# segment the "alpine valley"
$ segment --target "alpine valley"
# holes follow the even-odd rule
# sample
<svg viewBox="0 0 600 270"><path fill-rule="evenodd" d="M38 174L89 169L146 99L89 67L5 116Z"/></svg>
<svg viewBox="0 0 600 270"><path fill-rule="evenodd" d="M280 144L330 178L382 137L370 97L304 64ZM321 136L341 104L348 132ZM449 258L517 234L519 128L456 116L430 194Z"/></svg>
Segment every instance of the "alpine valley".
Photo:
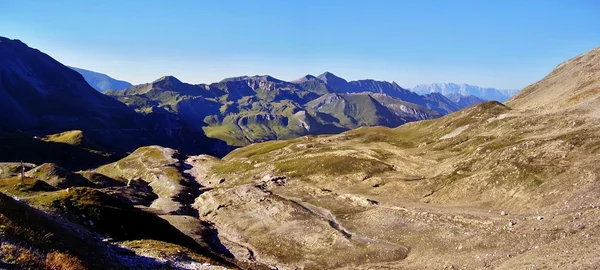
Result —
<svg viewBox="0 0 600 270"><path fill-rule="evenodd" d="M234 77L210 84L187 84L170 75L146 84L111 90L89 86L92 80L18 40L0 38L0 268L15 269L491 269L600 269L600 164L600 47L559 64L550 74L520 91L503 103L473 94L487 93L502 98L513 92L501 90L462 91L452 86L419 86L421 95L390 82L370 80L347 81L328 72L287 82L266 75Z"/></svg>

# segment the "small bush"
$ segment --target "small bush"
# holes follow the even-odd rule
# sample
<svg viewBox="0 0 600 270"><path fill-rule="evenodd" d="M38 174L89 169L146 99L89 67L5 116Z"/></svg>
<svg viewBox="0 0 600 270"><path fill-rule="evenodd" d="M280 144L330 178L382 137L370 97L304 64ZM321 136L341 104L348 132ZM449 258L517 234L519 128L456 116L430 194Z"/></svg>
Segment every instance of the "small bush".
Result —
<svg viewBox="0 0 600 270"><path fill-rule="evenodd" d="M13 244L3 243L0 249L3 255L3 260L9 263L19 265L25 268L39 269L43 268L43 261L42 256L38 253L28 248Z"/></svg>
<svg viewBox="0 0 600 270"><path fill-rule="evenodd" d="M87 268L80 259L76 257L69 254L56 251L54 251L47 254L45 263L46 269L51 270L83 270L87 269Z"/></svg>

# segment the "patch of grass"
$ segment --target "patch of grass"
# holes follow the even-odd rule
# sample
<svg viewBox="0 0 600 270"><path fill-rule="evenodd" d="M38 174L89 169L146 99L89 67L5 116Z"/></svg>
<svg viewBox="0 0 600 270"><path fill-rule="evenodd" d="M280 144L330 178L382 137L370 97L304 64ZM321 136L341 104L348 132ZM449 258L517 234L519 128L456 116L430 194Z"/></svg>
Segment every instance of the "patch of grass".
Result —
<svg viewBox="0 0 600 270"><path fill-rule="evenodd" d="M0 190L3 192L9 193L12 195L19 195L37 192L46 191L54 191L57 189L43 181L27 177L23 179L19 177L12 177L8 178L0 179Z"/></svg>
<svg viewBox="0 0 600 270"><path fill-rule="evenodd" d="M558 139L562 140L579 147L585 145L586 143L593 142L598 142L597 135L597 131L590 130L584 129L579 129L581 130L577 130L569 132L557 137L556 139Z"/></svg>
<svg viewBox="0 0 600 270"><path fill-rule="evenodd" d="M21 167L20 164L16 163L18 164L0 164L0 178L6 178L20 175L21 171Z"/></svg>
<svg viewBox="0 0 600 270"><path fill-rule="evenodd" d="M254 168L253 165L247 162L237 161L223 161L225 162L218 163L214 165L211 169L212 172L218 174L227 174L239 172L243 172L251 170Z"/></svg>
<svg viewBox="0 0 600 270"><path fill-rule="evenodd" d="M330 176L343 175L361 172L363 172L369 175L373 175L392 170L392 166L377 160L347 156L335 156L319 156L307 158L298 158L276 163L275 165L278 171L292 177L297 177L308 176L318 174L322 174Z"/></svg>
<svg viewBox="0 0 600 270"><path fill-rule="evenodd" d="M202 128L205 133L207 137L219 139L225 141L228 145L235 146L244 146L248 144L247 139L239 135L243 135L240 129L236 125L230 124L224 124L222 125L213 125Z"/></svg>
<svg viewBox="0 0 600 270"><path fill-rule="evenodd" d="M193 260L202 263L208 263L214 265L218 265L222 264L211 258L188 248L178 245L166 242L154 240L134 240L132 241L126 241L121 244L124 246L130 248L137 252L142 252L160 258L166 258L170 260L175 259Z"/></svg>
<svg viewBox="0 0 600 270"><path fill-rule="evenodd" d="M17 185L18 190L22 192L39 191L54 191L57 189L43 181L37 180L33 180L33 182L29 183L25 181L22 182Z"/></svg>
<svg viewBox="0 0 600 270"><path fill-rule="evenodd" d="M394 129L383 127L374 127L362 128L345 133L346 139L355 139L359 140L363 143L376 143L380 142L387 143L400 148L411 148L416 146L419 141L423 138L423 134L420 133L422 123L416 123L412 125L404 125Z"/></svg>
<svg viewBox="0 0 600 270"><path fill-rule="evenodd" d="M136 149L133 154L137 154L139 156L143 159L149 161L160 161L165 159L165 157L163 153L160 149L153 147L143 147Z"/></svg>
<svg viewBox="0 0 600 270"><path fill-rule="evenodd" d="M99 187L104 187L123 186L126 184L125 183L121 181L114 179L102 174L94 172L85 171L83 172L78 172L77 174L86 179L90 182Z"/></svg>
<svg viewBox="0 0 600 270"><path fill-rule="evenodd" d="M518 144L520 142L521 138L516 136L503 136L505 137L495 138L491 137L487 139L488 143L482 143L481 147L483 151L494 151L498 150L514 145Z"/></svg>
<svg viewBox="0 0 600 270"><path fill-rule="evenodd" d="M272 141L261 143L255 144L236 150L224 157L224 160L229 160L235 158L250 158L256 156L263 155L286 147L295 142L292 140L285 140L283 141Z"/></svg>
<svg viewBox="0 0 600 270"><path fill-rule="evenodd" d="M162 172L166 175L168 179L176 183L178 183L184 180L184 178L181 173L176 167L171 166L167 166L162 168Z"/></svg>
<svg viewBox="0 0 600 270"><path fill-rule="evenodd" d="M68 131L57 134L48 135L43 139L46 141L52 142L63 143L71 145L82 145L84 140L83 132L80 130L71 130L73 131Z"/></svg>
<svg viewBox="0 0 600 270"><path fill-rule="evenodd" d="M384 149L379 149L375 148L370 150L374 151L377 155L377 158L384 160L395 156L395 154L389 151Z"/></svg>
<svg viewBox="0 0 600 270"><path fill-rule="evenodd" d="M82 261L78 258L70 254L56 251L52 251L46 255L45 265L46 269L50 269L73 270L83 270L88 269Z"/></svg>
<svg viewBox="0 0 600 270"><path fill-rule="evenodd" d="M2 260L8 263L18 265L24 268L29 269L43 269L45 265L44 262L43 255L38 251L20 245L16 245L11 243L2 243L0 249L2 255Z"/></svg>

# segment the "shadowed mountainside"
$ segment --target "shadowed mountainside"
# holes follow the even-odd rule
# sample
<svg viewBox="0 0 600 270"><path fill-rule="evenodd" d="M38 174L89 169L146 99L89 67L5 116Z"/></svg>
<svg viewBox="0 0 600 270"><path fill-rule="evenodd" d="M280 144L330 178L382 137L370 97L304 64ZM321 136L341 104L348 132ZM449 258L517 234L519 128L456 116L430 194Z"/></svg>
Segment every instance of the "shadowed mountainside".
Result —
<svg viewBox="0 0 600 270"><path fill-rule="evenodd" d="M131 151L142 145L159 144L176 148L188 153L209 153L221 156L226 150L226 144L217 140L208 138L200 131L191 127L176 115L157 108L140 115L124 104L93 89L80 74L56 61L49 56L19 41L0 37L0 137L12 137L16 134L22 137L45 136L50 134L73 130L81 130L86 134L86 138L105 149L113 151ZM30 148L22 148L21 152L35 150Z"/></svg>

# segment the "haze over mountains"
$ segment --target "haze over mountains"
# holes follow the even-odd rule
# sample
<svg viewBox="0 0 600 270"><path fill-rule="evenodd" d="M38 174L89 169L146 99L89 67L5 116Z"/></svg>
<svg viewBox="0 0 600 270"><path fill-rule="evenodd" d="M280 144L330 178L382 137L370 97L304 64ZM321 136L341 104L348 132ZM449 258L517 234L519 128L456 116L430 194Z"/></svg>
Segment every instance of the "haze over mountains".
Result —
<svg viewBox="0 0 600 270"><path fill-rule="evenodd" d="M466 84L444 83L433 83L431 84L420 84L410 89L418 94L440 93L446 96L453 94L459 94L463 96L475 96L485 100L495 100L500 102L504 102L519 91L519 89L505 89L487 88Z"/></svg>
<svg viewBox="0 0 600 270"><path fill-rule="evenodd" d="M128 82L120 80L115 79L105 74L100 73L84 69L68 66L72 69L76 71L82 75L86 81L91 86L95 89L101 92L108 90L121 90L132 86L132 84Z"/></svg>

